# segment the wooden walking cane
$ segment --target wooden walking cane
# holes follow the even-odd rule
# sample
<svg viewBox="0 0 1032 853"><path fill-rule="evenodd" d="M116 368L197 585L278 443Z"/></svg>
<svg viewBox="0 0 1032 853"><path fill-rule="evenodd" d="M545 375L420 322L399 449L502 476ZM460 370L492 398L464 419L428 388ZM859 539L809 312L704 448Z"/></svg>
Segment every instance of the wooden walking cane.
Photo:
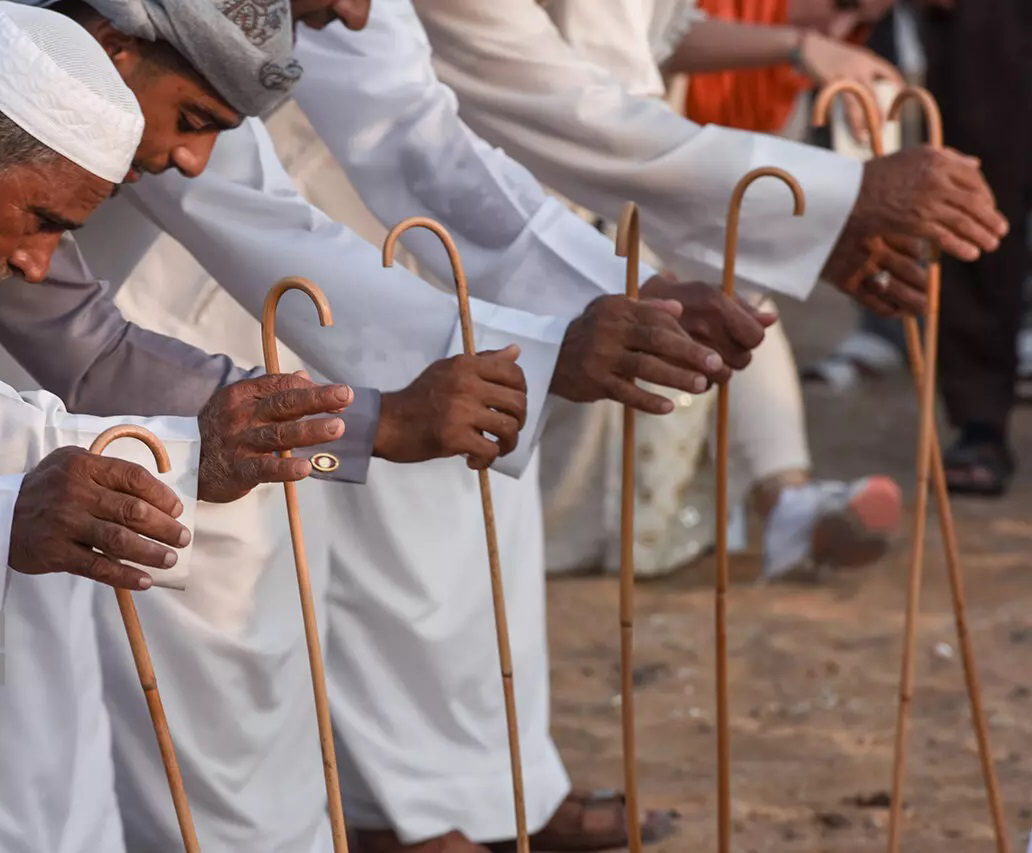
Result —
<svg viewBox="0 0 1032 853"><path fill-rule="evenodd" d="M932 417L929 449L932 480L945 552L957 634L987 797L993 821L998 853L1009 853L1010 849L982 700L973 646L967 623L965 595L959 548L937 430ZM913 680L913 653L923 557L923 551L912 555L905 632L903 671L901 677L899 717L897 726L890 822L890 851L898 851L906 742L905 733ZM826 123L830 104L840 93L858 98L864 112L875 156L884 156L881 117L873 98L867 89L851 81L840 81L825 88L819 95L813 110L813 123L819 127ZM917 318L906 316L904 322L908 355L919 400L924 406L929 389L934 387L934 357L931 386L926 383L927 338L924 355ZM903 90L892 105L889 116L896 118L907 98L919 98L928 116L930 144L939 148L942 144L942 124L935 101L926 90L911 87ZM929 272L929 305L934 300L937 321L940 275L939 264L934 261ZM922 483L919 465L918 512L927 514L927 477ZM924 524L919 528L923 542ZM934 323L929 315L929 330Z"/></svg>
<svg viewBox="0 0 1032 853"><path fill-rule="evenodd" d="M497 534L488 471L478 471L489 563L493 604L505 706L513 783L518 853L529 853L530 847L526 821L525 800L516 706L513 682L513 671L503 583L497 540ZM411 228L422 227L436 234L445 246L452 268L458 299L460 320L464 350L467 355L475 355L475 348L467 282L458 249L448 231L436 221L426 217L411 217L395 225L386 237L383 248L383 263L386 268L393 265L395 246L402 234Z"/></svg>
<svg viewBox="0 0 1032 853"><path fill-rule="evenodd" d="M333 840L333 853L347 853L348 847L322 653L304 542L303 533L295 483L286 481L284 488L312 680ZM330 326L333 322L331 310L324 294L315 284L303 278L291 277L280 280L269 292L264 303L262 319L262 342L266 371L271 374L280 372L275 326L277 306L283 294L290 290L298 290L307 294L315 304L321 326ZM281 451L282 458L291 458L290 451Z"/></svg>
<svg viewBox="0 0 1032 853"><path fill-rule="evenodd" d="M166 774L186 853L201 853L181 774L160 695L149 651L131 592L126 589L115 588L115 592L140 682L148 707ZM168 453L158 438L148 430L133 425L111 427L98 436L90 447L90 452L100 455L114 441L121 438L134 438L146 444L153 454L159 473L167 473L171 467Z"/></svg>
<svg viewBox="0 0 1032 853"><path fill-rule="evenodd" d="M717 569L715 587L716 672L718 761L718 853L731 853L730 729L729 714L727 633L726 628L726 600L730 576L728 538L729 384L720 385L718 396L717 457L716 474L716 539ZM805 195L797 180L785 171L774 167L765 167L752 170L740 180L733 191L728 213L723 276L723 291L729 298L735 295L735 269L741 208L747 190L756 181L764 177L774 177L786 184L793 193L795 217L805 213Z"/></svg>
<svg viewBox="0 0 1032 853"><path fill-rule="evenodd" d="M620 577L621 703L626 816L630 853L641 853L642 845L637 781L634 694L633 647L635 598L634 513L635 441L635 411L631 406L623 405ZM637 301L639 295L640 220L637 205L628 201L622 209L616 241L616 255L627 259L626 274L626 296Z"/></svg>

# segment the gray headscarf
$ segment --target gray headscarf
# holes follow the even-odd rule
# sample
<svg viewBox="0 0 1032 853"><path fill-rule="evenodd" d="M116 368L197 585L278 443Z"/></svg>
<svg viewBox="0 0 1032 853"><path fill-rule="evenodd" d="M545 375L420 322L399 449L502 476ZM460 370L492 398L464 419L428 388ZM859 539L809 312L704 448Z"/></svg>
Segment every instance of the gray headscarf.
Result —
<svg viewBox="0 0 1032 853"><path fill-rule="evenodd" d="M244 114L253 116L267 113L285 99L301 76L301 65L292 58L293 40L290 0L85 0L88 4L111 21L121 31L148 41L166 40L182 54L231 106Z"/></svg>

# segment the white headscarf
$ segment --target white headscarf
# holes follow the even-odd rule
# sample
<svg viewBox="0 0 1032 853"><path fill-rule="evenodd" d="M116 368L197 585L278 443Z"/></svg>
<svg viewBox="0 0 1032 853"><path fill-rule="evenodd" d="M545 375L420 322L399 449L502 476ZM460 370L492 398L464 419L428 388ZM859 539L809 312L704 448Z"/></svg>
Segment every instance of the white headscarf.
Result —
<svg viewBox="0 0 1032 853"><path fill-rule="evenodd" d="M0 2L0 111L34 138L96 176L114 183L121 183L132 164L145 124L139 104L100 45L86 30L65 16L50 11L8 2Z"/></svg>

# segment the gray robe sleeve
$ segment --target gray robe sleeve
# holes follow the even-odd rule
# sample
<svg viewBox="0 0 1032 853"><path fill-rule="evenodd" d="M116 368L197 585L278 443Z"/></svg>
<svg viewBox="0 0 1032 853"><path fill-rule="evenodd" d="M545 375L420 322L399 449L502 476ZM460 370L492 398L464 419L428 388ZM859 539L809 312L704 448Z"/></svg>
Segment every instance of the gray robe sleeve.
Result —
<svg viewBox="0 0 1032 853"><path fill-rule="evenodd" d="M264 372L259 368L247 371L237 367L227 355L212 355L180 341L128 323L112 300L106 284L92 277L73 241L66 237L55 254L49 279L43 284L30 284L18 275L0 283L0 344L47 390L63 399L70 412L107 416L126 415L152 416L171 415L195 417L214 392L223 386ZM365 482L379 415L379 393L370 389L356 389L356 400L343 416L347 429L341 440L299 454L329 453L340 462L333 472L316 475L323 479L355 483Z"/></svg>

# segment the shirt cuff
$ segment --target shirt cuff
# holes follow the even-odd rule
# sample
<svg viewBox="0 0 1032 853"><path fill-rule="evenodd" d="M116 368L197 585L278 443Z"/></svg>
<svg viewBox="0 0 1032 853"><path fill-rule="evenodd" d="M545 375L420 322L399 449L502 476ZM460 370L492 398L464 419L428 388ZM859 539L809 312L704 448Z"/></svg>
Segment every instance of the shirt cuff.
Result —
<svg viewBox="0 0 1032 853"><path fill-rule="evenodd" d="M380 415L380 392L369 388L354 388L354 399L341 416L345 423L345 433L336 441L296 451L295 456L312 459L313 469L312 478L326 481L362 484L366 482Z"/></svg>
<svg viewBox="0 0 1032 853"><path fill-rule="evenodd" d="M24 476L19 474L11 476L0 476L0 612L2 612L7 588L7 579L10 571L9 566L9 553L14 511Z"/></svg>
<svg viewBox="0 0 1032 853"><path fill-rule="evenodd" d="M497 295L491 301L529 311L541 311L571 319L580 315L588 304L600 295L625 293L626 260L616 255L614 242L589 224L572 213L555 199L549 198L532 218L527 229L537 244L538 251L522 251L507 258L508 273ZM640 279L643 283L656 274L656 270L643 262L640 266Z"/></svg>
<svg viewBox="0 0 1032 853"><path fill-rule="evenodd" d="M512 344L520 346L520 355L517 362L525 374L527 386L527 418L516 448L512 453L497 460L492 467L499 472L515 478L521 477L533 456L547 420L549 390L559 352L568 324L567 320L560 318L522 315L518 323L511 322L511 312L488 303L477 302L472 305L475 347L477 351L502 349ZM457 323L449 348L449 356L463 353L461 327Z"/></svg>
<svg viewBox="0 0 1032 853"><path fill-rule="evenodd" d="M809 297L855 205L863 176L862 164L827 151L762 134L755 134L707 125L692 142L700 159L711 158L718 163L722 152L732 151L743 172L775 163L795 177L804 191L806 204L804 216L792 216L793 204L791 192L781 181L766 177L750 186L743 202L736 262L736 288L776 292L802 300ZM663 250L663 262L682 279L720 283L723 271L726 215L704 224L672 253Z"/></svg>

